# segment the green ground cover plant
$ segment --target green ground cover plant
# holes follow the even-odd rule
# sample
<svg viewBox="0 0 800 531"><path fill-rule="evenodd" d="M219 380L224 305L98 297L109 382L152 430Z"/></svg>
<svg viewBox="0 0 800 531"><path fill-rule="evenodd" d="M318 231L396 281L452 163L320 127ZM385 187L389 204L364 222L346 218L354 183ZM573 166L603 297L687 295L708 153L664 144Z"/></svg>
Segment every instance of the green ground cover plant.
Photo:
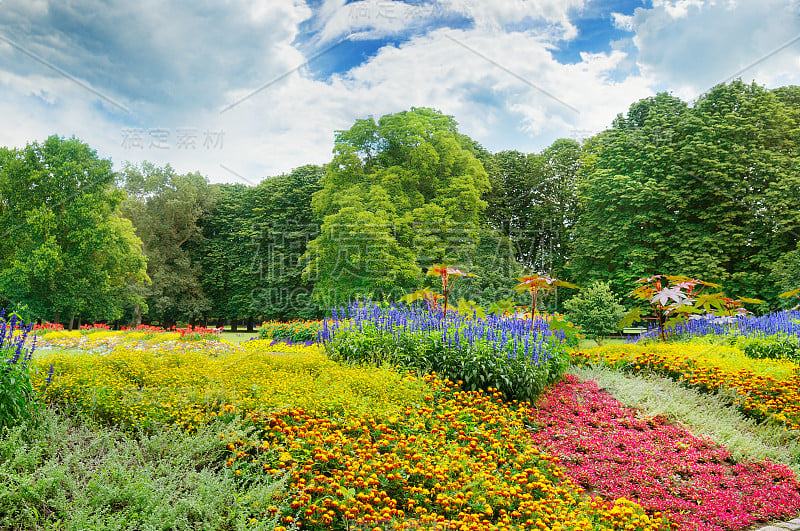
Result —
<svg viewBox="0 0 800 531"><path fill-rule="evenodd" d="M73 410L50 406L35 412L35 423L22 423L0 435L0 528L8 531L101 529L106 530L186 530L191 529L272 530L276 521L262 516L286 489L286 482L280 477L252 477L245 483L224 465L226 446L217 433L222 429L236 429L238 424L211 423L192 434L176 431L123 431L117 427L97 423Z"/></svg>

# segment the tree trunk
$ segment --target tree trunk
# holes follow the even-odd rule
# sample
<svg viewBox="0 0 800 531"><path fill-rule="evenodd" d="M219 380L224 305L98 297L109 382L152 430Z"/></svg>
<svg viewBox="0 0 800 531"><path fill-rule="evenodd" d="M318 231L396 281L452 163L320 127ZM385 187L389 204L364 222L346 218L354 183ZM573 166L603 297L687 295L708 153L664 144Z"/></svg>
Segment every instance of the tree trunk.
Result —
<svg viewBox="0 0 800 531"><path fill-rule="evenodd" d="M74 322L75 316L73 313L70 317L68 329L70 331L74 330L73 329Z"/></svg>
<svg viewBox="0 0 800 531"><path fill-rule="evenodd" d="M248 317L247 322L247 333L254 333L254 318L252 317Z"/></svg>
<svg viewBox="0 0 800 531"><path fill-rule="evenodd" d="M77 317L76 328L79 329L80 329L81 325L81 317L79 316Z"/></svg>
<svg viewBox="0 0 800 531"><path fill-rule="evenodd" d="M59 324L60 322L60 311L58 310L56 310L54 314L54 323Z"/></svg>
<svg viewBox="0 0 800 531"><path fill-rule="evenodd" d="M137 304L134 308L134 312L132 320L132 324L134 328L139 326L140 324L141 326L142 318L141 307Z"/></svg>
<svg viewBox="0 0 800 531"><path fill-rule="evenodd" d="M218 329L223 329L224 327L224 318L222 317L218 317L216 325L217 330Z"/></svg>
<svg viewBox="0 0 800 531"><path fill-rule="evenodd" d="M231 332L237 332L238 321L239 320L235 318L230 320L230 326Z"/></svg>

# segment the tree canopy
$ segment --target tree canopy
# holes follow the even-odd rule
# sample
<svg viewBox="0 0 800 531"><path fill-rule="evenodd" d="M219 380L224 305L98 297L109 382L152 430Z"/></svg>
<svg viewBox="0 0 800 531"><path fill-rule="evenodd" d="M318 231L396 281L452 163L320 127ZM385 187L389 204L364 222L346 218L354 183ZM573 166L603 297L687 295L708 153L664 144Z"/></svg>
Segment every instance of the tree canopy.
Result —
<svg viewBox="0 0 800 531"><path fill-rule="evenodd" d="M127 308L141 302L135 288L148 281L140 240L135 234L131 221L120 214L119 207L124 197L123 192L114 187L114 174L109 160L99 158L96 152L76 138L66 139L52 135L42 143L31 143L21 149L0 149L0 267L0 292L6 304L27 306L33 317L58 320L61 315L96 320L113 320L119 318Z"/></svg>
<svg viewBox="0 0 800 531"><path fill-rule="evenodd" d="M435 110L424 108L413 108L409 111L383 116L377 122L372 118L358 120L350 130L336 132L333 161L326 166L321 190L314 194L312 209L322 221L320 235L309 244L305 278L315 280L314 300L328 305L344 301L357 295L380 299L392 292L408 291L422 284L421 268L437 262L459 263L475 248L486 205L481 196L489 189L488 175L476 155L478 150L472 140L459 133L454 119Z"/></svg>
<svg viewBox="0 0 800 531"><path fill-rule="evenodd" d="M120 183L127 196L122 205L122 213L130 219L143 243L143 250L148 259L147 272L152 281L142 294L145 298L144 314L148 319L170 326L177 322L199 319L210 309L210 303L203 291L200 279L200 263L190 250L201 243L202 235L200 224L203 218L208 216L216 200L206 178L198 173L178 174L168 165L162 168L146 162L139 165L126 164L119 177Z"/></svg>
<svg viewBox="0 0 800 531"><path fill-rule="evenodd" d="M199 173L177 174L170 166L125 165L116 180L110 164L79 140L56 137L18 149L0 148L0 294L4 304L44 319L118 320L125 316L169 326L177 322L273 319L313 318L351 298L393 299L436 282L422 273L433 264L446 263L475 275L455 284L450 297L488 305L503 298L510 305L512 278L536 272L585 285L604 280L618 293L629 292L637 278L662 273L701 278L723 285L730 296L766 299L769 310L795 303L777 295L796 289L800 275L800 87L767 88L737 81L717 86L690 104L666 92L635 102L606 129L583 143L561 138L537 154L508 150L492 154L460 131L454 118L427 107L357 120L349 129L336 132L331 163L302 166L287 174L265 179L257 186L211 184Z"/></svg>
<svg viewBox="0 0 800 531"><path fill-rule="evenodd" d="M579 175L580 216L574 232L574 250L568 267L573 278L611 281L615 289L624 292L635 278L665 271L716 281L738 296L759 297L775 303L780 288L770 281L773 263L796 247L800 218L798 138L800 131L796 104L797 88L771 91L757 85L737 81L715 87L690 106L667 93L633 103L626 116L619 115L610 129L589 140Z"/></svg>

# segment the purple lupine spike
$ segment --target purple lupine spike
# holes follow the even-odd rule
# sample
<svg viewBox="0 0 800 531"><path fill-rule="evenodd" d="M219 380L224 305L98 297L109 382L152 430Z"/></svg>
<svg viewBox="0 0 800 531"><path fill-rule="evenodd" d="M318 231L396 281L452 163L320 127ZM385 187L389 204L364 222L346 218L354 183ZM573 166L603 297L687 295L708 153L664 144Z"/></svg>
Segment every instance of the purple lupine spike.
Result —
<svg viewBox="0 0 800 531"><path fill-rule="evenodd" d="M50 367L48 372L48 376L45 383L45 389L47 389L52 382L53 377L54 373L54 366L51 362Z"/></svg>

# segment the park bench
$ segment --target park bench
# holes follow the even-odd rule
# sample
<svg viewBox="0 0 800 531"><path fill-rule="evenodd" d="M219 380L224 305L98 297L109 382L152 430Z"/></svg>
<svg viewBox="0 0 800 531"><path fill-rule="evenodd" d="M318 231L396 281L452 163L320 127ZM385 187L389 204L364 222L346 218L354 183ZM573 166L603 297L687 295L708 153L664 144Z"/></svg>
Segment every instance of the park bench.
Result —
<svg viewBox="0 0 800 531"><path fill-rule="evenodd" d="M627 327L622 329L623 336L624 335L639 335L644 333L648 330L644 327Z"/></svg>

